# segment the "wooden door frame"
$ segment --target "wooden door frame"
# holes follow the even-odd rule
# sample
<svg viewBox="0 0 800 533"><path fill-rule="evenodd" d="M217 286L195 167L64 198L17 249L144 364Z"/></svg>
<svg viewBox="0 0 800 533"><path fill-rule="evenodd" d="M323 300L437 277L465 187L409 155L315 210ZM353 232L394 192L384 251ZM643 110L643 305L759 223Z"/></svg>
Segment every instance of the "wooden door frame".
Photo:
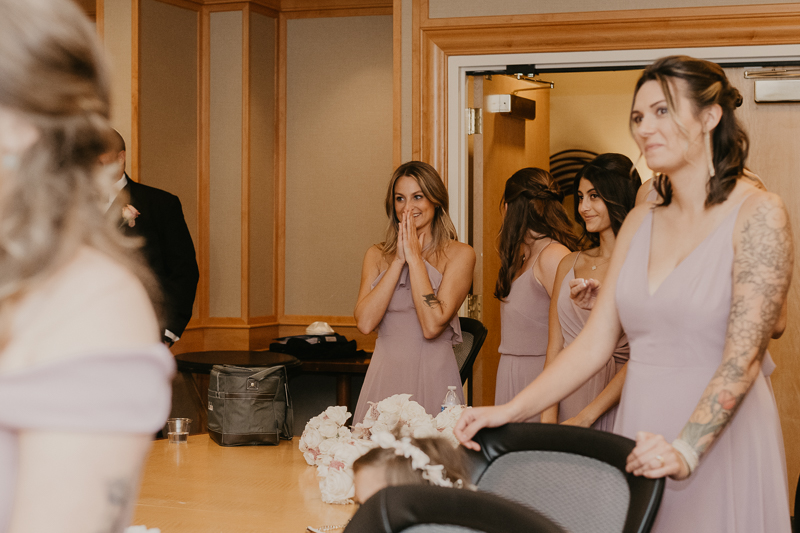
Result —
<svg viewBox="0 0 800 533"><path fill-rule="evenodd" d="M414 158L428 162L438 169L447 184L447 109L448 87L447 64L450 56L520 53L591 51L800 44L800 4L636 10L561 14L433 19L428 18L428 0L415 0L414 22L412 32L413 82L412 103L412 149Z"/></svg>

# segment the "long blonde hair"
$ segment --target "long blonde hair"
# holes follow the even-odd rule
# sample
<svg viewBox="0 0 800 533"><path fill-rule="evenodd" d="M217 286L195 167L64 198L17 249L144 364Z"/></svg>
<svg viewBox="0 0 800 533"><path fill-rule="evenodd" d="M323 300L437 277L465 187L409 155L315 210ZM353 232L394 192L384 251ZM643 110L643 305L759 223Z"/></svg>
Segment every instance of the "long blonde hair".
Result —
<svg viewBox="0 0 800 533"><path fill-rule="evenodd" d="M437 255L444 251L452 240L457 240L457 235L455 227L448 214L449 204L449 195L437 171L429 164L418 161L410 161L399 166L394 172L390 180L385 201L385 208L389 221L385 236L385 240L380 246L384 255L393 255L397 250L397 243L399 219L396 212L394 202L394 190L396 182L403 177L412 177L418 184L423 194L435 207L431 228L431 240L429 246L432 254Z"/></svg>
<svg viewBox="0 0 800 533"><path fill-rule="evenodd" d="M144 284L155 304L160 301L153 277L134 248L138 243L124 237L104 211L106 195L112 180L109 169L100 169L98 158L109 147L109 80L102 52L91 24L75 3L69 0L1 0L0 5L0 104L37 128L38 139L21 153L4 155L17 163L0 165L0 318L7 329L10 311L21 297L74 257L81 246L88 245L104 253L133 271ZM10 331L0 331L0 345L7 340Z"/></svg>

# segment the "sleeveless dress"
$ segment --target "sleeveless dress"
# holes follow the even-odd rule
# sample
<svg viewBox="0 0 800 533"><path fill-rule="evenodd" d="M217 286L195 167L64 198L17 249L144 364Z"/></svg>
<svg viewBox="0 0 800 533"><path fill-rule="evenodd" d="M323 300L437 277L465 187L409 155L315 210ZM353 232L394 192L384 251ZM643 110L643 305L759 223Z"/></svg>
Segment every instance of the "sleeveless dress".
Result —
<svg viewBox="0 0 800 533"><path fill-rule="evenodd" d="M733 251L732 236L740 203L713 232L674 269L653 294L649 295L648 268L653 213L648 213L634 237L619 277L616 298L620 320L630 342L631 354L614 432L633 439L639 430L662 434L669 443L679 435L721 362L731 304ZM762 371L757 376L736 414L689 478L681 481L668 480L653 533L684 533L690 531L709 533L790 533L790 527L783 443L776 403Z"/></svg>
<svg viewBox="0 0 800 533"><path fill-rule="evenodd" d="M623 331L612 356L602 369L577 390L560 402L558 418L559 423L575 416L594 400L605 388L626 363L629 356L629 347L627 338ZM575 277L575 265L580 253L576 257L571 270L566 275L560 288L557 305L559 320L564 340L564 349L573 341L585 325L591 311L578 307L570 297L570 288L569 284ZM604 431L612 431L618 406L614 406L599 418L591 427Z"/></svg>
<svg viewBox="0 0 800 533"><path fill-rule="evenodd" d="M501 405L511 400L538 376L544 369L548 339L548 332L550 297L546 290L536 278L533 272L536 263L543 250L555 241L551 241L539 253L530 267L512 283L510 291L505 300L500 302L501 324L501 342L499 348L501 356L498 367L496 384L495 405ZM527 420L527 422L540 422L540 414Z"/></svg>
<svg viewBox="0 0 800 533"><path fill-rule="evenodd" d="M441 406L449 385L455 385L460 402L464 403L460 375L452 345L462 342L460 324L457 315L436 339L425 339L416 312L412 296L408 265L404 265L393 295L382 320L379 325L377 341L358 401L352 423L361 423L369 407L369 402L376 403L394 394L412 394L411 399L424 407L426 412L434 416L441 412ZM425 265L433 291L437 294L442 281L442 274L426 261ZM372 284L373 289L384 275L383 270Z"/></svg>

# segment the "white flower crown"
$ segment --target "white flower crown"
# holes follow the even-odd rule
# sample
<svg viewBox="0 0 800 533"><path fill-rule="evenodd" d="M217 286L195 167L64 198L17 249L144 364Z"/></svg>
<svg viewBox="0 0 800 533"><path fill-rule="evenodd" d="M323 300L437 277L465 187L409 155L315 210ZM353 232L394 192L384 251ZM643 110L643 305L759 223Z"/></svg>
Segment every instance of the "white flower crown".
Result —
<svg viewBox="0 0 800 533"><path fill-rule="evenodd" d="M409 437L404 437L398 440L390 432L380 432L372 435L370 439L383 449L394 449L396 455L411 459L413 469L422 471L422 477L428 481L433 485L452 488L463 488L463 482L460 478L455 483L445 476L444 471L444 466L432 464L429 456L411 442Z"/></svg>

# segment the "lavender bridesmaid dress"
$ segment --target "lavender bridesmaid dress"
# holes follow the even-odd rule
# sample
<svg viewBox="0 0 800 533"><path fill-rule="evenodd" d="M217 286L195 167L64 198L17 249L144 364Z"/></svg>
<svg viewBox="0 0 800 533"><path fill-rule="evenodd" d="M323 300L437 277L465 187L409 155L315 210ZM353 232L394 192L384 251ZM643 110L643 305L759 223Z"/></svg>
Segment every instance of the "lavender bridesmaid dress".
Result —
<svg viewBox="0 0 800 533"><path fill-rule="evenodd" d="M497 373L495 405L501 405L511 400L538 376L543 371L548 341L548 332L550 297L545 289L533 274L534 267L542 252L551 242L541 250L530 267L512 283L508 297L500 303L501 321L501 342L499 348L501 355ZM540 414L526 420L530 422L539 422Z"/></svg>
<svg viewBox="0 0 800 533"><path fill-rule="evenodd" d="M411 399L423 406L428 413L434 416L439 413L448 386L455 385L458 397L463 404L463 392L458 368L452 345L462 342L460 325L457 315L436 339L425 339L416 312L412 297L408 265L404 265L391 300L378 329L378 338L358 401L353 422L358 423L362 421L369 407L369 402L377 402L396 394L412 394ZM442 274L425 261L427 271L433 290L437 294L442 281ZM371 285L373 289L384 275L384 270Z"/></svg>
<svg viewBox="0 0 800 533"><path fill-rule="evenodd" d="M661 434L670 442L679 435L721 362L731 304L733 251L732 236L739 208L735 208L709 236L678 265L653 294L649 294L648 274L652 213L647 214L633 239L619 278L616 297L621 323L629 338L631 355L614 431L633 439L639 430ZM682 481L669 480L653 531L657 533L684 533L690 531L709 533L790 533L787 486L780 423L774 399L763 372L758 374L737 412L690 478Z"/></svg>
<svg viewBox="0 0 800 533"><path fill-rule="evenodd" d="M597 397L605 388L628 360L629 350L628 341L626 336L623 332L614 351L613 356L602 369L578 389L559 403L559 412L558 419L559 423L575 416ZM569 284L575 277L574 262L572 267L565 277L560 288L557 305L559 320L564 340L564 349L574 340L583 328L591 312L578 307L570 297L570 289ZM599 418L591 427L604 431L612 431L618 406L614 406ZM576 263L580 254L575 259Z"/></svg>

